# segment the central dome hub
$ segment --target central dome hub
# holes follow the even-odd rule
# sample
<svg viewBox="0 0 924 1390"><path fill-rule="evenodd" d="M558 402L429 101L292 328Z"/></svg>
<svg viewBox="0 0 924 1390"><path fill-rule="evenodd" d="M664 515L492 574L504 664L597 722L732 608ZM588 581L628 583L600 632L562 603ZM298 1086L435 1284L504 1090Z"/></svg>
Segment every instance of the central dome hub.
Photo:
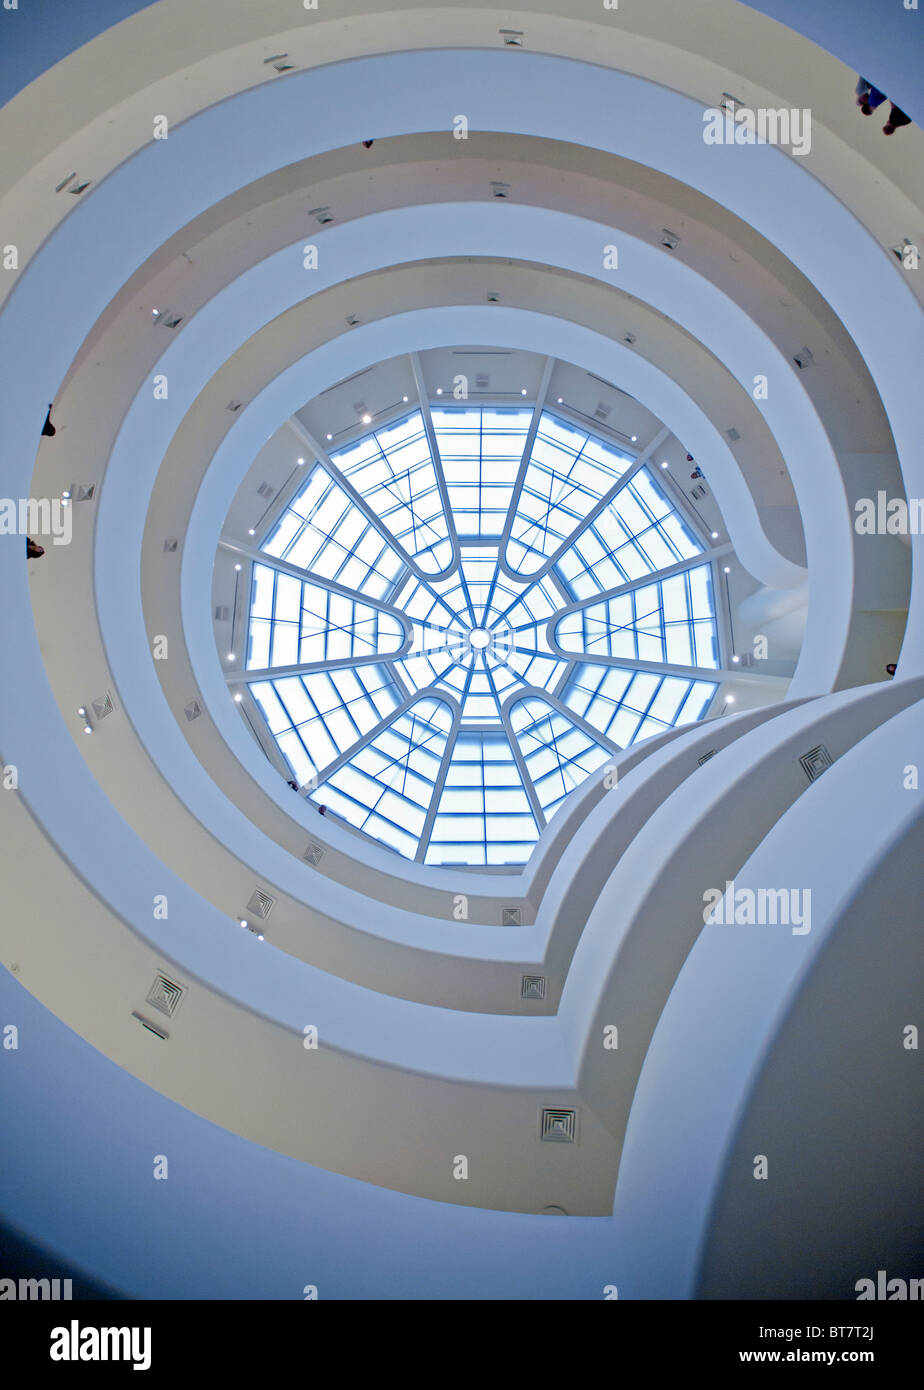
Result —
<svg viewBox="0 0 924 1390"><path fill-rule="evenodd" d="M489 644L491 640L491 634L486 628L472 628L469 634L469 639L471 647L477 650L484 650Z"/></svg>

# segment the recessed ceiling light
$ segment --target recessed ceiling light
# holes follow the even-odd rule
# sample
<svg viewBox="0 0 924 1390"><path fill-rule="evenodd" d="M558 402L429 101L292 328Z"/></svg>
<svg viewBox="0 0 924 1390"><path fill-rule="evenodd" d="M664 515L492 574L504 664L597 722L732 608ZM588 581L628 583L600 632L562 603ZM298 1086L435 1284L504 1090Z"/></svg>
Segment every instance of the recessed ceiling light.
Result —
<svg viewBox="0 0 924 1390"><path fill-rule="evenodd" d="M715 531L714 530L711 534L711 538L714 540L719 538L719 533Z"/></svg>
<svg viewBox="0 0 924 1390"><path fill-rule="evenodd" d="M662 469L667 469L669 465L667 461L662 461L661 464Z"/></svg>
<svg viewBox="0 0 924 1390"><path fill-rule="evenodd" d="M303 457L299 457L297 460L298 465L303 465L305 464L305 460Z"/></svg>
<svg viewBox="0 0 924 1390"><path fill-rule="evenodd" d="M61 495L63 500L69 499L71 495L69 490L65 490L67 491L63 491Z"/></svg>
<svg viewBox="0 0 924 1390"><path fill-rule="evenodd" d="M560 397L556 399L558 404L562 404L564 399Z"/></svg>
<svg viewBox="0 0 924 1390"><path fill-rule="evenodd" d="M235 571L240 571L242 567L241 568L241 564L237 563L234 567Z"/></svg>
<svg viewBox="0 0 924 1390"><path fill-rule="evenodd" d="M250 527L248 533L251 537L255 535L255 529Z"/></svg>
<svg viewBox="0 0 924 1390"><path fill-rule="evenodd" d="M738 664L740 661L740 657L737 655L733 655L731 659L734 664Z"/></svg>
<svg viewBox="0 0 924 1390"><path fill-rule="evenodd" d="M521 393L522 397L527 395L527 391L526 387L521 389Z"/></svg>
<svg viewBox="0 0 924 1390"><path fill-rule="evenodd" d="M326 438L329 442L333 437L331 433L327 433Z"/></svg>
<svg viewBox="0 0 924 1390"><path fill-rule="evenodd" d="M372 422L372 416L367 413L361 417L363 423L368 424Z"/></svg>
<svg viewBox="0 0 924 1390"><path fill-rule="evenodd" d="M726 697L726 703L735 703L735 697L730 695Z"/></svg>
<svg viewBox="0 0 924 1390"><path fill-rule="evenodd" d="M234 700L237 702L242 702L243 698L242 693L236 693L234 696Z"/></svg>
<svg viewBox="0 0 924 1390"><path fill-rule="evenodd" d="M247 920L243 919L240 919L240 926L245 929L248 925L248 924Z"/></svg>
<svg viewBox="0 0 924 1390"><path fill-rule="evenodd" d="M77 711L78 715L82 717L86 717L86 711L85 707L80 707Z"/></svg>
<svg viewBox="0 0 924 1390"><path fill-rule="evenodd" d="M227 659L230 660L234 660L235 656L234 652L229 652L227 655Z"/></svg>
<svg viewBox="0 0 924 1390"><path fill-rule="evenodd" d="M86 725L83 730L84 734L92 734L92 729L90 725Z"/></svg>
<svg viewBox="0 0 924 1390"><path fill-rule="evenodd" d="M408 395L404 395L402 399L404 400L402 401L406 403L410 400L409 399Z"/></svg>
<svg viewBox="0 0 924 1390"><path fill-rule="evenodd" d="M436 389L436 393L439 397L440 396L444 393L443 392L442 388L438 388Z"/></svg>
<svg viewBox="0 0 924 1390"><path fill-rule="evenodd" d="M732 571L730 571L730 567L727 566L723 567L723 569L724 574L728 574Z"/></svg>
<svg viewBox="0 0 924 1390"><path fill-rule="evenodd" d="M638 440L638 436L633 434L631 437L631 442L637 442Z"/></svg>
<svg viewBox="0 0 924 1390"><path fill-rule="evenodd" d="M265 938L263 934L258 934L257 939L261 941L263 941Z"/></svg>

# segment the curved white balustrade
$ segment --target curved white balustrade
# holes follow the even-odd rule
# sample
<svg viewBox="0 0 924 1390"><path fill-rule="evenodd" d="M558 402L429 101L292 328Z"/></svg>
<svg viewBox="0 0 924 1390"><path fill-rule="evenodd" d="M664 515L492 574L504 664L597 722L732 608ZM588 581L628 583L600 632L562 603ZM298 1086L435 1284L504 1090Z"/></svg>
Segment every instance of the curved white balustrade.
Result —
<svg viewBox="0 0 924 1390"><path fill-rule="evenodd" d="M783 170L788 170L789 166L790 165L782 164L778 166L785 169ZM19 298L19 296L14 296L14 304ZM762 152L760 153L774 154L774 152ZM93 204L91 203L87 205L92 208ZM190 122L190 128L192 128L193 122ZM6 320L6 316L4 316L4 320Z"/></svg>
<svg viewBox="0 0 924 1390"><path fill-rule="evenodd" d="M740 1201L742 1182L753 1183L754 1153L768 1155L770 1184L783 1184L789 1199L772 1198L759 1215L749 1203L756 1242L734 1257L743 1279L738 1295L730 1294L728 1265L720 1291L712 1266L712 1295L748 1297L755 1281L754 1253L770 1261L763 1297L855 1298L854 1281L884 1266L908 1240L901 1219L918 1220L917 1174L909 1172L919 1083L906 1064L916 1056L901 1047L909 1000L901 977L920 989L920 795L902 785L910 749L920 748L921 702L909 705L861 739L788 809L735 875L736 891L779 885L811 893L811 932L796 937L786 927L718 925L701 930L657 1025L637 1087L624 1143L614 1209L614 1238L633 1250L629 1297L690 1298L700 1291L711 1220L731 1189ZM760 1148L748 1120L763 1099L762 1080L787 1029L790 1060L818 1080L816 1096L793 1074L783 1088L784 1104L798 1119L796 1129L780 1124L780 1083L774 1110L760 1111ZM793 1009L832 966L837 1005L794 1041ZM793 1251L800 1247L811 1230L812 1257L799 1271L795 1288ZM840 1115L834 1152L819 1141L836 1112ZM876 959L877 922L882 920L881 953L896 952L887 969ZM887 1126L897 1148L884 1155L877 1120ZM868 1047L866 1062L855 1044L860 1035ZM736 1147L742 1129L751 1147ZM840 956L838 935L848 938Z"/></svg>
<svg viewBox="0 0 924 1390"><path fill-rule="evenodd" d="M645 825L631 796L665 791L686 756L709 740L707 725L648 749L625 779L623 825L635 832L580 940L559 1017L501 1018L434 1009L361 989L228 933L226 920L151 854L96 786L57 713L30 624L21 558L7 545L0 563L12 602L0 618L0 634L21 683L4 697L3 760L22 762L22 796L0 801L10 854L47 870L40 883L13 882L5 941L25 984L125 1066L195 1109L279 1149L306 1154L298 1116L272 1112L267 1077L316 1115L334 1094L352 1094L354 1114L337 1113L339 1131L310 1136L313 1161L365 1174L368 1155L340 1150L374 1132L380 1161L368 1181L405 1186L441 1200L427 1204L297 1164L220 1130L150 1092L13 991L36 1030L59 1049L29 1059L33 1095L15 1079L17 1120L29 1118L53 1154L56 1130L34 1111L35 1082L100 1076L145 1133L152 1114L194 1163L226 1161L249 1196L234 1234L263 1258L241 1275L233 1236L217 1247L199 1182L177 1194L183 1230L207 1248L210 1268L189 1268L187 1288L211 1292L301 1289L305 1238L335 1284L345 1219L364 1211L403 1262L390 1287L469 1290L480 1278L486 1241L500 1295L597 1297L613 1282L624 1296L684 1297L722 1287L722 1241L741 1198L731 1156L751 1140L740 1117L772 1107L771 1064L806 1037L780 1025L800 989L815 985L824 944L847 938L846 971L862 983L861 952L848 953L851 913L868 922L877 886L902 884L901 925L910 925L915 806L899 777L920 722L919 681L843 693L770 713L736 742L725 772L721 756L684 779ZM524 94L512 81L484 102L512 126L598 143L598 110L634 108L642 156L728 200L814 279L858 342L873 372L894 431L908 495L921 495L924 467L915 451L922 420L912 372L921 314L910 290L865 230L794 162L765 149L749 164L706 164L693 136L662 147L652 113L684 110L685 97L583 66L571 92L559 81L576 66L519 53L517 74L556 73ZM587 975L612 970L614 933L604 947L604 904L612 884L638 867L637 893L671 916L670 873L689 891L705 859L717 872L754 849L735 880L758 887L786 875L818 892L814 936L763 943L736 935L734 951L708 927L653 974L679 973L646 1052L632 1036L636 1014L620 1062L639 1066L612 1220L537 1223L511 1212L454 1211L452 1201L597 1212L612 1181L631 1089L614 1089L592 1048L592 1033L618 998ZM24 407L12 426L4 491L25 495L33 415L76 356L98 310L137 263L117 247L109 268L91 244L97 214L146 218L164 233L171 224L146 190L129 211L120 205L114 176L65 222L25 273L0 320L0 362ZM19 1143L19 1221L141 1294L158 1286L56 1208L47 1174L22 1167L26 1145ZM148 979L155 959L184 962L195 997L165 1051L153 1055L125 1008L126 981ZM476 1135L481 1154L528 1175L458 1192L438 1160ZM583 1132L570 1164L534 1143L537 1109L548 1103L578 1105ZM243 80L251 24L282 13L271 0L259 21L235 7L226 37L240 52L205 63L214 81ZM824 739L839 758L807 792L785 760L808 735ZM825 486L808 480L803 498L810 558L833 551L824 531ZM425 69L451 103L476 55L430 54ZM605 840L606 801L575 809L574 861ZM130 1211L134 1182L125 1152L95 1154L118 1207ZM223 116L286 111L296 83L225 103ZM86 274L60 285L60 319L46 332L37 319L69 246ZM924 616L918 563L901 671L920 670ZM325 1039L357 1046L368 1060L324 1047L313 1072L305 1071L300 1028L317 1018ZM273 1220L284 1184L299 1212L313 1202L314 1227L273 1224L265 1241L249 1218ZM840 637L824 630L815 596L807 640L818 670L829 670ZM743 791L748 749L764 769L770 789L760 826ZM367 1260L348 1291L373 1298L386 1264L360 1236L355 1247ZM160 923L156 958L143 940L152 893L171 894L171 921ZM705 832L726 826L725 844L695 865L690 827L698 816ZM683 75L683 54L655 43L663 81ZM564 26L523 6L536 35L559 36ZM619 960L635 981L650 977L650 962L623 950ZM343 115L346 139L364 136L360 101ZM232 1086L220 1044L231 1032L240 1046ZM393 102L397 129L421 93L410 87ZM408 1164L408 1136L424 1111L431 1126ZM56 893L74 905L64 933L51 908ZM687 70L717 83L723 69L696 59ZM844 530L833 537L842 574L853 538ZM127 129L99 142L102 159L134 135ZM317 49L322 61L342 35L333 23ZM189 143L224 126L212 110ZM192 603L195 556L184 567L184 602ZM576 44L592 41L601 26L576 23ZM448 1275L439 1264L448 1241L460 1262ZM626 55L641 58L647 41L627 34ZM545 887L549 909L560 893L565 870ZM372 49L383 40L384 19L362 36ZM186 1058L214 1064L208 1086ZM747 805L751 830L739 832L733 811ZM461 36L476 11L448 17ZM657 955L668 944L662 925L650 935ZM347 67L312 74L320 89ZM242 133L242 168L258 147ZM261 1203L260 1179L272 1174L272 1198ZM843 1253L831 1239L824 1249L830 1268ZM676 1180L678 1144L685 1154L683 1191ZM162 1278L172 1259L156 1235ZM710 820L703 816L704 798L721 796ZM812 1152L814 1190L826 1177ZM550 89L563 97L566 135ZM574 1091L574 1060L583 1056L579 1091ZM216 1248L230 1256L216 1277ZM131 574L124 553L112 574ZM197 616L186 610L195 651ZM507 55L477 55L484 68ZM824 689L813 677L800 694Z"/></svg>
<svg viewBox="0 0 924 1390"><path fill-rule="evenodd" d="M618 1137L623 1133L639 1074L653 1031L680 969L703 928L707 891L722 889L793 801L804 794L808 782L799 758L822 743L835 760L896 711L921 698L921 680L835 693L796 707L742 736L735 746L735 758L713 758L658 805L621 856L588 917L572 961L558 1014L577 1073L579 1093ZM637 778L651 778L673 750L663 750L626 779L627 798ZM619 1051L608 1052L602 1045L605 1027L619 1027ZM664 845L670 845L669 862L664 862Z"/></svg>

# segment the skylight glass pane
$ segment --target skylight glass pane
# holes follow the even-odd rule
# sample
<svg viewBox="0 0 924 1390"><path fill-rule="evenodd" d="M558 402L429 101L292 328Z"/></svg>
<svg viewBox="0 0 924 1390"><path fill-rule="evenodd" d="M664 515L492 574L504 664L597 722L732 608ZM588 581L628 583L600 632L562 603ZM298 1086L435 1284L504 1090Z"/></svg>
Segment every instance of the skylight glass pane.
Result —
<svg viewBox="0 0 924 1390"><path fill-rule="evenodd" d="M569 793L582 783L591 773L609 760L611 753L558 710L535 696L514 703L510 711L511 722L530 777L539 797L547 821L558 809Z"/></svg>
<svg viewBox="0 0 924 1390"><path fill-rule="evenodd" d="M457 739L425 860L429 864L462 863L476 865L525 863L538 836L538 828L509 743L504 733L481 733L461 732Z"/></svg>
<svg viewBox="0 0 924 1390"><path fill-rule="evenodd" d="M710 566L706 565L595 603L589 603L561 618L556 626L556 640L564 651L597 656L710 668L718 667L718 637L713 603Z"/></svg>
<svg viewBox="0 0 924 1390"><path fill-rule="evenodd" d="M331 462L361 495L369 507L408 555L414 558L424 571L433 575L445 570L453 558L449 524L445 515L436 472L421 413L416 411L406 417L331 455Z"/></svg>
<svg viewBox="0 0 924 1390"><path fill-rule="evenodd" d="M502 533L532 415L530 410L474 407L463 409L432 409L431 414L456 528L461 536L498 536Z"/></svg>
<svg viewBox="0 0 924 1390"><path fill-rule="evenodd" d="M269 726L282 747L282 735L291 731L298 739L311 767L310 776L321 771L396 709L402 698L399 688L385 666L361 667L362 681L349 667L252 683L251 692L263 711Z"/></svg>
<svg viewBox="0 0 924 1390"><path fill-rule="evenodd" d="M398 652L404 641L403 627L396 615L256 563L253 567L250 642L246 666L250 670L299 664L314 664L343 659L368 660L378 656Z"/></svg>
<svg viewBox="0 0 924 1390"><path fill-rule="evenodd" d="M676 717L696 685L698 692L693 706L704 710L717 686L710 682L695 682L686 678L660 676L653 673L629 671L582 662L568 679L562 692L564 702L608 739L622 748L654 732L660 732L680 721Z"/></svg>
<svg viewBox="0 0 924 1390"><path fill-rule="evenodd" d="M716 682L689 678L690 667L717 670L720 660L711 569L704 559L676 575L662 572L701 555L703 548L653 476L642 468L622 482L633 461L611 444L545 412L525 470L520 459L534 416L524 407L439 405L432 412L440 459L431 457L420 411L412 411L339 451L332 470L316 463L293 499L279 507L252 571L246 667L252 695L291 773L316 803L401 856L430 863L515 868L527 861L543 826L574 788L606 763L616 748L703 716L716 692ZM499 546L509 522L507 558L515 573L500 565ZM634 669L637 662L664 667L660 673ZM635 589L619 591L629 578L643 581ZM450 506L443 509L441 465ZM567 614L568 595L581 606Z"/></svg>
<svg viewBox="0 0 924 1390"><path fill-rule="evenodd" d="M288 506L260 548L265 553L375 598L385 598L403 569L403 562L351 499L320 465L316 464L296 497Z"/></svg>
<svg viewBox="0 0 924 1390"><path fill-rule="evenodd" d="M576 537L569 553L558 561L557 569L572 597L577 600L611 589L702 553L704 548L673 508L646 468L642 468L615 496L599 515Z"/></svg>
<svg viewBox="0 0 924 1390"><path fill-rule="evenodd" d="M584 521L591 507L615 485L631 463L631 459L580 429L546 412L541 417L513 520L505 559L511 568L524 576L534 573Z"/></svg>
<svg viewBox="0 0 924 1390"><path fill-rule="evenodd" d="M310 798L409 859L415 856L452 727L452 712L446 703L430 698L419 700L323 781Z"/></svg>

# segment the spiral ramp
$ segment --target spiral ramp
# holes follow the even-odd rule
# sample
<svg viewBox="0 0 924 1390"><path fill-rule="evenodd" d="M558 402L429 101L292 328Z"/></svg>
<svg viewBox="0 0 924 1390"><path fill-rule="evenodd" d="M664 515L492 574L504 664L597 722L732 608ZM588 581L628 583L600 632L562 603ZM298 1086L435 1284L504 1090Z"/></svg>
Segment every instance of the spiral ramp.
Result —
<svg viewBox="0 0 924 1390"><path fill-rule="evenodd" d="M920 13L899 7L872 27L862 4L520 0L515 8L264 0L91 4L42 26L41 5L3 13L0 308L4 498L68 501L68 540L24 565L21 533L3 536L2 1218L89 1280L133 1298L854 1298L854 1281L879 1267L916 1274L921 1248L921 846L924 845L924 536L856 527L857 503L900 498L910 519L923 498L924 53ZM537 647L563 676L496 697L496 730L442 686L407 682L420 635L394 587L384 599L275 553L272 527L323 474L401 564L404 583L445 584L481 553L461 522L448 459L453 372L485 373L479 404L523 419L493 582L523 587L533 575L514 555L533 449L557 428L615 449L697 542L685 559L648 567L648 584L710 567L716 660L599 656L587 644L587 592L560 584ZM266 570L364 607L366 629L397 634L380 668L403 671L411 713L428 700L452 723L420 835L408 853L349 817L340 771L357 765L347 744L312 790L262 715L248 580ZM493 855L487 791L477 858L439 848L456 748L507 741L529 801L536 842L516 862ZM428 522L401 539L342 459L414 412L435 464ZM702 716L624 744L578 691L576 656L709 692ZM518 719L541 707L603 757L551 815ZM739 108L810 113L811 146L705 143L703 115L731 97ZM857 71L871 71L915 121L889 141L854 109ZM766 923L705 920L706 895L728 887L792 913ZM559 573L569 546L629 483L599 491L554 550L549 523L535 573ZM627 603L642 581L596 583L606 602ZM309 683L321 663L266 661ZM170 1182L152 1181L155 1155L169 1158Z"/></svg>

